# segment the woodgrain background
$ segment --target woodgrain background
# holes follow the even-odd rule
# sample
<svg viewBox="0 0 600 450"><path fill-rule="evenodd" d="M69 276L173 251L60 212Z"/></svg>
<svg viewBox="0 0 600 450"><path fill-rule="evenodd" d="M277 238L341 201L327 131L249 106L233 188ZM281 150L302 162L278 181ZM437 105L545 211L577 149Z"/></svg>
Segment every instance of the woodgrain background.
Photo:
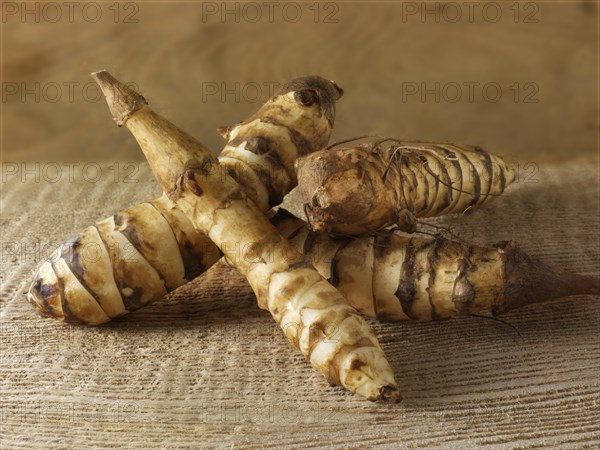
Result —
<svg viewBox="0 0 600 450"><path fill-rule="evenodd" d="M75 7L71 18L64 3L29 3L27 15L22 4L2 3L2 128L0 351L0 448L312 448L432 448L597 448L600 443L600 307L596 297L578 297L529 308L504 316L522 334L491 320L469 317L442 323L373 324L397 374L406 402L396 406L371 404L328 386L284 340L268 314L257 309L251 292L240 275L222 266L170 295L165 301L102 328L82 329L39 318L22 296L40 262L74 230L159 193L137 145L127 132L116 128L88 73L105 67L121 79L132 81L156 109L218 152L223 143L215 128L238 122L258 108L273 86L299 75L318 74L335 80L347 92L339 104L334 139L369 134L478 144L521 163L521 181L500 200L482 210L445 221L469 240L484 243L513 238L531 254L566 270L599 275L600 263L598 3L590 1L475 3L473 12L458 2L462 19L454 23L454 4L411 2L310 2L275 8L272 21L265 3L185 2L98 2Z"/></svg>

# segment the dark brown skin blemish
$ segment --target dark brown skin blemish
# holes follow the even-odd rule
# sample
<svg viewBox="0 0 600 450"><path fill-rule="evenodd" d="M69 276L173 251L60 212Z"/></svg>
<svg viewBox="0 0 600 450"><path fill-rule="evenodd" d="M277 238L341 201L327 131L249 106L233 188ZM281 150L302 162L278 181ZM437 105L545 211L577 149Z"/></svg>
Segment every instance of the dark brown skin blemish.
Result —
<svg viewBox="0 0 600 450"><path fill-rule="evenodd" d="M366 363L358 359L354 359L351 364L350 369L353 370L357 370L361 368L362 367L367 365Z"/></svg>
<svg viewBox="0 0 600 450"><path fill-rule="evenodd" d="M61 303L62 309L64 316L63 320L70 323L81 324L87 323L76 316L75 316L65 299L65 295L61 295ZM54 262L51 262L51 266L58 282L57 290L63 294L65 290L64 286L64 282L61 277L59 277L54 266Z"/></svg>
<svg viewBox="0 0 600 450"><path fill-rule="evenodd" d="M298 157L306 155L320 149L315 148L312 142L296 130L285 125L273 118L269 117L260 117L261 122L270 124L282 127L287 129L290 135L290 139L296 148Z"/></svg>
<svg viewBox="0 0 600 450"><path fill-rule="evenodd" d="M404 261L402 265L400 280L398 288L394 295L399 299L403 311L410 319L416 319L412 311L412 305L414 301L416 293L415 282L415 264L416 248L411 238L408 244Z"/></svg>
<svg viewBox="0 0 600 450"><path fill-rule="evenodd" d="M375 259L381 259L386 253L392 242L393 236L392 234L379 234L375 236L374 245L374 253Z"/></svg>
<svg viewBox="0 0 600 450"><path fill-rule="evenodd" d="M429 182L428 177L424 177L423 176L422 181L424 185L423 194L424 201L423 204L425 210L429 210L431 206L430 207L429 198ZM405 160L405 165L406 169L413 173L414 179L414 184L416 187L417 183L417 179L415 174L413 170L410 168L408 159Z"/></svg>
<svg viewBox="0 0 600 450"><path fill-rule="evenodd" d="M305 256L299 261L289 265L289 267L288 271L290 272L294 270L308 268L312 268L312 266L310 262L306 256Z"/></svg>
<svg viewBox="0 0 600 450"><path fill-rule="evenodd" d="M235 201L240 200L244 198L244 195L240 187L239 189L236 189L224 198L221 202L219 206L215 208L216 210L221 209L225 209L229 208L232 202Z"/></svg>
<svg viewBox="0 0 600 450"><path fill-rule="evenodd" d="M431 204L427 204L426 212L427 211L431 211L435 203L435 198L436 200L438 195L439 189L439 178L436 176L434 176L433 179L435 183L435 188L432 199ZM427 159L423 156L419 156L419 158L424 167L429 167L427 166L428 162ZM427 181L427 185L429 188L429 183L428 178L430 178L426 176L422 178ZM429 201L429 197L428 195L428 199Z"/></svg>
<svg viewBox="0 0 600 450"><path fill-rule="evenodd" d="M403 209L397 213L396 223L400 228L404 232L412 234L412 233L416 232L417 228L417 220L414 214L408 209Z"/></svg>
<svg viewBox="0 0 600 450"><path fill-rule="evenodd" d="M79 237L68 241L61 246L61 257L65 262L75 277L80 283L83 288L95 299L100 307L99 297L88 285L85 280L85 270L82 263L79 249L81 245L81 241Z"/></svg>
<svg viewBox="0 0 600 450"><path fill-rule="evenodd" d="M286 192L278 192L273 185L273 171L279 169L283 170L291 177L293 177L293 169L286 167L280 154L276 152L276 147L269 138L262 136L252 136L246 139L245 135L239 135L228 145L235 147L246 141L245 149L257 155L261 156L263 160L269 164L272 168L263 168L261 164L257 167L253 165L250 166L267 189L269 194L269 203L272 205L279 204Z"/></svg>
<svg viewBox="0 0 600 450"><path fill-rule="evenodd" d="M199 184L196 182L194 171L188 168L184 174L184 187L197 196L203 196L203 191Z"/></svg>
<svg viewBox="0 0 600 450"><path fill-rule="evenodd" d="M331 277L330 282L334 287L338 287L340 279L339 267L339 258L343 251L352 241L351 239L347 239L346 241L341 244L331 261L331 265L330 269Z"/></svg>
<svg viewBox="0 0 600 450"><path fill-rule="evenodd" d="M401 209L405 208L411 211L414 211L414 202L415 192L418 182L415 173L408 163L408 159L402 158L396 164L395 168L400 178L400 183L397 187L398 191L398 197L397 202ZM409 199L404 198L403 184L405 180L409 187ZM427 199L428 189L425 189L424 193L425 205L427 205ZM410 174L412 182L408 182L406 174ZM390 178L392 177L386 178L386 185L388 179L392 179ZM390 187L395 190L393 185Z"/></svg>
<svg viewBox="0 0 600 450"><path fill-rule="evenodd" d="M184 276L186 280L190 281L202 273L207 269L202 265L202 260L204 256L203 252L196 252L196 250L183 231L176 227L175 223L168 218L153 204L149 203L166 221L170 228L171 232L177 243L184 267ZM218 249L215 245L212 249Z"/></svg>
<svg viewBox="0 0 600 450"><path fill-rule="evenodd" d="M113 217L113 218L115 225L119 227L122 226L125 221L124 217L123 216L119 214L115 214Z"/></svg>
<svg viewBox="0 0 600 450"><path fill-rule="evenodd" d="M122 293L123 302L125 307L128 311L133 311L138 309L143 306L141 299L143 293L143 289L139 287L119 286L120 289L127 288L132 289L133 293L128 296Z"/></svg>
<svg viewBox="0 0 600 450"><path fill-rule="evenodd" d="M318 102L319 98L317 91L310 89L303 89L295 92L294 97L297 102L304 106L310 106Z"/></svg>
<svg viewBox="0 0 600 450"><path fill-rule="evenodd" d="M58 286L51 284L43 283L41 279L37 278L34 283L31 289L31 292L38 301L32 303L44 314L48 316L54 316L53 311L50 305L48 300L56 295L58 291Z"/></svg>
<svg viewBox="0 0 600 450"><path fill-rule="evenodd" d="M499 170L500 191L501 192L503 192L506 186L506 180L504 172L504 170Z"/></svg>
<svg viewBox="0 0 600 450"><path fill-rule="evenodd" d="M111 248L106 242L100 230L95 226L98 233L109 256L113 270L114 280L124 305L129 312L139 308L141 305L140 299L141 293L141 288L135 288L128 286L127 282L132 276L130 270L125 261L118 258L113 254L114 249ZM135 292L130 296L125 296L121 290L125 288L130 288Z"/></svg>
<svg viewBox="0 0 600 450"><path fill-rule="evenodd" d="M272 181L270 169L259 167L255 167L254 170L255 173L266 188L268 193L268 200L269 204L274 205L280 204L284 197L283 193L277 190Z"/></svg>
<svg viewBox="0 0 600 450"><path fill-rule="evenodd" d="M306 237L305 242L304 240L303 248L302 250L305 255L309 254L314 244L317 235L314 233L309 233Z"/></svg>
<svg viewBox="0 0 600 450"><path fill-rule="evenodd" d="M444 173L439 176L443 180L438 180L438 175L434 175L436 179L436 183L438 187L438 193L439 191L439 184L446 185L448 188L445 193L443 201L436 210L438 214L445 210L452 202L453 198L453 194L452 181L448 171L445 165L440 165L440 170ZM436 196L437 198L437 191Z"/></svg>
<svg viewBox="0 0 600 450"><path fill-rule="evenodd" d="M456 196L459 197L463 190L463 180L466 178L462 172L462 168L458 160L457 160L455 152L453 152L439 145L435 145L435 148L439 149L449 162L452 164L456 171L458 180L460 184L457 189ZM452 193L454 190L452 177L451 177L446 169L446 173L448 176L448 180L450 196L450 202L452 199Z"/></svg>
<svg viewBox="0 0 600 450"><path fill-rule="evenodd" d="M308 76L294 79L284 84L278 94L279 95L285 94L292 91L296 92L295 97L298 104L313 105L316 101L320 102L321 109L331 124L333 124L335 113L335 104L342 96L344 92L336 83L318 76Z"/></svg>
<svg viewBox="0 0 600 450"><path fill-rule="evenodd" d="M35 287L36 289L42 297L46 298L54 296L57 292L58 290L57 286L50 284L43 284L39 278L36 282Z"/></svg>
<svg viewBox="0 0 600 450"><path fill-rule="evenodd" d="M470 257L472 252L471 247L467 247L462 249L464 250L464 255L458 264L458 270L453 289L451 299L460 314L461 313L468 312L476 297L476 292L473 286L468 279L467 274L477 268L470 261Z"/></svg>
<svg viewBox="0 0 600 450"><path fill-rule="evenodd" d="M429 282L427 291L429 303L431 308L431 316L432 320L440 320L441 318L437 312L435 305L432 298L432 289L434 285L436 276L438 263L440 259L439 250L444 246L445 242L444 238L439 238L434 241L433 247L428 253L427 257L429 272Z"/></svg>
<svg viewBox="0 0 600 450"><path fill-rule="evenodd" d="M245 148L249 151L258 155L262 155L269 152L270 150L269 140L264 137L260 136L254 136L247 139ZM229 145L236 146L233 142Z"/></svg>
<svg viewBox="0 0 600 450"><path fill-rule="evenodd" d="M322 317L317 321L311 324L309 330L309 343L308 358L310 358L315 347L318 343L332 338L331 332L335 333L338 329L335 323L335 313L329 312L326 316Z"/></svg>
<svg viewBox="0 0 600 450"><path fill-rule="evenodd" d="M488 179L487 178L488 184L488 188L484 198L487 198L489 192L491 191L493 178L493 164L490 155L479 146L475 146L474 149L476 152L483 156L484 160L484 167L486 171Z"/></svg>
<svg viewBox="0 0 600 450"><path fill-rule="evenodd" d="M114 265L115 282L125 307L129 311L133 311L137 309L141 306L140 298L143 290L139 287L134 287L127 284L131 277L131 273L126 264L122 261L117 261L116 267ZM127 296L123 293L123 289L130 289L134 292L131 295Z"/></svg>
<svg viewBox="0 0 600 450"><path fill-rule="evenodd" d="M143 254L142 250L144 246L152 250L152 246L149 243L142 240L135 225L136 224L128 223L126 227L120 230L119 230L133 246L137 249Z"/></svg>
<svg viewBox="0 0 600 450"><path fill-rule="evenodd" d="M329 381L337 385L341 384L338 376L339 374L338 372L345 357L350 353L357 349L364 347L374 347L373 343L369 338L363 337L353 344L346 345L341 348L331 361L329 365Z"/></svg>
<svg viewBox="0 0 600 450"><path fill-rule="evenodd" d="M243 185L244 181L241 181L240 174L239 176L238 171L233 168L229 167L224 167L224 169L225 173L233 179L236 183L241 184Z"/></svg>

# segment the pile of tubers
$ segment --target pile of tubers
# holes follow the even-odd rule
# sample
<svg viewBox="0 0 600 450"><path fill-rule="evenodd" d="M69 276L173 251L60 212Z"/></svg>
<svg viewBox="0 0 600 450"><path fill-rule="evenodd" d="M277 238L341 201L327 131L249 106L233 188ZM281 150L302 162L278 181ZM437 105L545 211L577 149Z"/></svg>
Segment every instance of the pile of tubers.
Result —
<svg viewBox="0 0 600 450"><path fill-rule="evenodd" d="M465 212L498 196L515 180L515 171L500 158L477 147L371 138L346 141L328 148L337 102L344 92L333 82L313 75L290 81L252 116L232 128L221 129L227 143L217 159L199 142L153 111L143 97L103 70L92 75L102 90L115 121L133 133L165 195L126 209L83 230L59 247L39 269L26 297L45 315L78 324L98 325L148 305L206 271L222 257L245 276L256 295L259 307L270 312L289 340L332 385L340 385L371 400L398 402L401 397L392 371L373 331L362 315L389 321L446 319L455 315L487 311L495 314L534 303L571 295L600 293L600 280L555 270L529 258L509 241L486 247L441 237L414 236L418 218ZM304 221L278 205L297 185L293 198L305 213Z"/></svg>

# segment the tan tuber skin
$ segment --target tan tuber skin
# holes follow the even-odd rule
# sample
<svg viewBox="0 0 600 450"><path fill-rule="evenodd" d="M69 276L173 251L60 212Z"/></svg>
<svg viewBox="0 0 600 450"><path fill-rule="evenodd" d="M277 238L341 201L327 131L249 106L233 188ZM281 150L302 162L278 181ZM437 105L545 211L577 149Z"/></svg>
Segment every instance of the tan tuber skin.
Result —
<svg viewBox="0 0 600 450"><path fill-rule="evenodd" d="M500 157L488 153L478 147L449 144L398 141L394 139L382 139L344 148L323 150L306 156L297 162L300 194L305 205L305 211L309 224L314 231L324 231L350 235L362 234L395 225L402 231L414 232L416 228L416 218L463 212L501 194L508 185L514 181L515 173Z"/></svg>
<svg viewBox="0 0 600 450"><path fill-rule="evenodd" d="M600 279L573 274L552 268L531 258L510 242L503 242L487 247L472 245L439 237L435 239L409 236L389 230L358 237L343 237L311 232L305 224L297 219L275 218L279 223L279 229L302 251L309 255L315 268L345 295L352 306L364 314L385 321L414 320L443 320L458 315L486 311L497 314L532 304L573 295L600 295Z"/></svg>
<svg viewBox="0 0 600 450"><path fill-rule="evenodd" d="M504 243L488 249L440 239L409 238L390 232L350 239L309 233L304 223L281 212L272 219L283 236L292 236L292 242L308 255L316 269L347 296L351 304L362 313L384 320L429 320L444 319L458 314L488 311L498 313L533 303L570 295L599 293L599 279L573 275L550 269L530 259L511 244ZM44 314L86 324L97 324L145 305L200 274L221 257L221 252L204 234L196 230L188 219L171 200L164 196L120 212L96 225L96 230L103 230L125 251L89 257L85 250L103 244L92 226L58 249L52 260L43 264L28 296ZM260 111L275 112L277 107L263 108L253 117L229 131L230 160L219 160L234 175L243 167L264 172L256 178L246 169L245 192L258 203L271 204L295 182L291 175L274 196L266 185L261 191L260 181L281 169L277 161L252 138L265 132ZM124 309L123 295L106 281L120 273L126 289L137 280L145 287L146 301L130 301ZM265 171L248 152L266 155L272 166ZM96 301L104 310L100 315L89 298L82 300L90 287ZM284 179L294 158L289 158L279 176ZM84 264L99 257L101 264ZM275 136L282 131L272 126L270 130ZM294 130L298 123L283 125ZM280 141L276 149L284 148L285 141Z"/></svg>
<svg viewBox="0 0 600 450"><path fill-rule="evenodd" d="M330 383L340 385L371 400L399 401L400 397L392 371L378 342L368 323L347 302L344 296L323 278L294 246L282 237L256 204L218 162L216 158L196 140L154 112L142 97L104 71L93 74L105 95L113 116L125 125L137 140L163 190L199 231L204 233L226 254L226 260L245 276L256 295L260 307L269 310L293 346L301 351L314 367L321 371ZM301 103L307 110L314 110L316 97L305 98L292 91L281 94L282 102ZM256 256L252 259L232 257L226 251L231 245L250 246ZM331 330L335 330L335 336L331 336Z"/></svg>
<svg viewBox="0 0 600 450"><path fill-rule="evenodd" d="M351 305L362 313L382 321L419 320L441 320L457 315L484 312L501 313L528 305L567 296L583 294L599 294L599 280L553 269L528 257L511 243L501 243L487 248L439 238L434 240L406 236L389 230L352 238L311 232L303 221L281 209L271 220L282 234L309 258L318 272L346 296ZM168 242L173 232L180 250L186 279L194 279L223 257L220 250L203 234L195 230L189 220L164 196L117 213L114 217L124 217L123 225L115 227L114 232L137 236L136 246L145 257L150 267L160 260L165 266L173 259ZM61 248L66 249L64 259L82 259L88 257L86 249L97 249L94 241L89 238L86 229L78 235L76 248L67 242ZM166 283L154 292L152 298L162 298L164 290L169 292L188 281L180 277L175 285ZM41 312L69 321L60 308L48 311L42 306ZM136 261L125 253L120 260L113 260L114 267ZM429 289L429 280L440 282L440 276L444 279L445 289ZM98 280L110 280L110 274L97 273ZM151 220L157 209L161 212L163 220ZM78 317L91 326L93 317ZM472 299L464 294L470 292L469 285L474 289ZM125 270L132 277L137 272ZM510 273L521 276L517 280ZM49 305L41 300L39 305ZM117 301L121 298L117 291Z"/></svg>
<svg viewBox="0 0 600 450"><path fill-rule="evenodd" d="M57 249L38 271L28 293L28 299L46 315L88 325L100 324L149 304L203 272L221 257L220 251L207 236L196 231L190 221L165 195L157 199L124 210L83 230ZM228 141L219 158L219 163L226 173L238 180L245 193L265 211L279 203L281 199L296 183L294 164L296 158L325 147L330 136L335 116L335 104L343 92L335 83L315 76L294 79L285 84L279 92L248 119L226 130ZM175 158L157 151L154 156L162 171L160 177L173 178L184 169ZM132 92L121 92L122 96L131 95L131 102L145 103L142 98ZM116 121L121 126L124 119L117 110ZM59 282L56 271L62 273Z"/></svg>
<svg viewBox="0 0 600 450"><path fill-rule="evenodd" d="M165 195L157 199L127 209L84 230L60 247L40 269L27 297L46 315L89 325L99 324L149 304L202 273L223 255L209 238L196 230L186 217ZM245 174L242 186L258 205L272 206L295 182L292 167L295 155L305 155L321 147L331 131L334 113L334 103L342 92L336 85L314 76L291 81L283 89L309 90L301 96L308 99L318 92L323 113L315 116L325 118L319 126L319 120L310 117L292 121L297 115L291 107L287 116L281 113L281 100L276 97L268 102L254 115L239 125L227 130L226 136L230 139L219 159L230 175ZM389 306L407 301L398 293L393 296L381 294L380 284L390 285L399 275L396 269L380 267L375 278L369 282L373 270L365 260L353 265L351 251L365 252L373 238L362 237L347 245L341 246L335 262L342 276L331 277L330 262L315 259L314 253L321 255L321 247L301 244L302 248L310 255L317 269L348 296L351 304L365 314L377 317L382 320L435 319L465 312L493 311L498 312L522 306L525 302L509 296L495 302L477 300L467 308L458 308L452 313L437 314L433 305L429 314L396 313L392 316L386 312ZM501 159L475 148L444 144L405 143L392 147L405 163L400 168L405 179L415 180L418 168L442 167L442 163L425 165L421 159L429 148L431 158L454 150L459 158L445 163L468 168L447 176L456 182L460 173L464 184L471 184L474 195L459 191L449 212L480 203L500 192L515 176ZM571 289L560 287L540 291L539 301L580 293L594 293L591 282L574 282L570 274L563 274L556 280L570 280ZM337 152L329 149L325 157L305 158L301 168L315 164L321 171L329 161L337 169L344 166L330 157ZM434 208L427 190L419 202L413 202L412 207L418 216L436 213L440 205ZM63 285L57 285L52 264L68 268L75 276L63 277ZM269 173L290 181L269 195ZM552 273L537 262L525 272L531 277L535 275L542 285L549 284L540 280L539 274ZM103 230L105 240L117 244L109 247L110 255L96 252L102 246L96 230ZM113 281L142 294L128 298L121 293ZM343 238L309 237L308 242L339 242ZM394 236L393 240L396 253L409 243ZM415 187L408 182L403 185L409 199L414 197ZM85 294L92 293L104 311L99 314L95 303ZM273 220L281 231L287 221ZM310 172L303 180L313 181L317 178ZM352 279L368 280L353 287ZM447 187L442 183L437 183L438 194ZM497 265L492 271L498 274L505 270ZM530 289L537 289L532 278L528 283ZM303 227L302 222L296 221L296 231ZM385 176L390 181L395 172L391 171ZM308 236L305 229L295 237ZM343 149L337 151L345 154L353 149ZM375 286L373 293L364 286ZM378 236L374 240L384 239L385 233ZM285 159L284 169L278 164Z"/></svg>

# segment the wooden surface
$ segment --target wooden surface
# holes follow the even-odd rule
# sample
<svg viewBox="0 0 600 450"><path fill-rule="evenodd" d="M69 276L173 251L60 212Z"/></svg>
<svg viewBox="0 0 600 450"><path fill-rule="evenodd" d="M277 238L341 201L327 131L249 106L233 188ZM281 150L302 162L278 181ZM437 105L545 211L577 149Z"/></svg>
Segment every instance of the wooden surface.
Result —
<svg viewBox="0 0 600 450"><path fill-rule="evenodd" d="M74 327L39 317L22 296L41 258L35 249L54 249L70 232L131 203L159 193L150 181L149 169L143 164L136 192L124 183L98 182L91 189L85 180L42 186L31 183L8 183L3 214L3 240L19 244L16 256L4 251L1 321L2 338L0 393L3 409L0 434L4 448L47 448L50 443L60 448L277 448L319 447L470 448L493 444L493 448L596 447L600 444L600 341L600 304L597 297L574 297L520 310L502 316L520 332L500 323L470 316L441 323L373 324L394 369L405 399L400 405L373 404L328 385L286 341L268 314L257 309L252 292L238 273L221 266L170 295L166 300L98 329ZM596 170L572 163L558 168L541 168L536 183L518 183L498 202L466 216L446 219L462 236L477 242L493 242L512 237L532 255L561 268L592 275L600 273L598 182ZM72 214L57 207L66 199L78 208ZM31 205L53 205L47 208L21 208L25 200Z"/></svg>
<svg viewBox="0 0 600 450"><path fill-rule="evenodd" d="M200 3L138 3L137 24L113 23L108 4L102 4L105 19L93 24L83 20L29 23L11 19L2 24L2 130L0 348L0 448L354 448L597 448L600 444L600 305L598 297L575 297L519 310L502 317L520 332L500 323L470 316L441 323L373 324L394 369L405 399L400 405L371 404L329 385L285 341L267 313L258 309L249 287L236 272L220 265L157 304L103 327L91 329L69 326L39 317L23 296L39 263L75 230L160 192L132 137L112 124L103 101L86 101L80 93L56 102L8 93L15 82L20 90L42 83L89 82L88 72L104 67L137 84L155 108L217 151L223 143L213 130L218 126L237 122L259 107L259 102L222 100L218 94L201 99L208 83L282 82L296 75L318 73L336 80L347 91L339 106L334 139L368 133L479 144L521 162L521 179L503 198L481 210L443 221L465 238L482 244L512 238L532 255L563 269L596 276L600 275L600 175L598 167L598 8L595 2L536 2L538 23L526 24L508 20L455 24L402 17L401 3L338 3L337 23L313 23L308 9L299 23L276 19L272 24L211 20L203 23ZM402 100L403 82L496 82L505 87L532 82L539 86L538 103L514 102L507 92L496 104L476 95L474 102ZM67 162L79 162L70 178Z"/></svg>

